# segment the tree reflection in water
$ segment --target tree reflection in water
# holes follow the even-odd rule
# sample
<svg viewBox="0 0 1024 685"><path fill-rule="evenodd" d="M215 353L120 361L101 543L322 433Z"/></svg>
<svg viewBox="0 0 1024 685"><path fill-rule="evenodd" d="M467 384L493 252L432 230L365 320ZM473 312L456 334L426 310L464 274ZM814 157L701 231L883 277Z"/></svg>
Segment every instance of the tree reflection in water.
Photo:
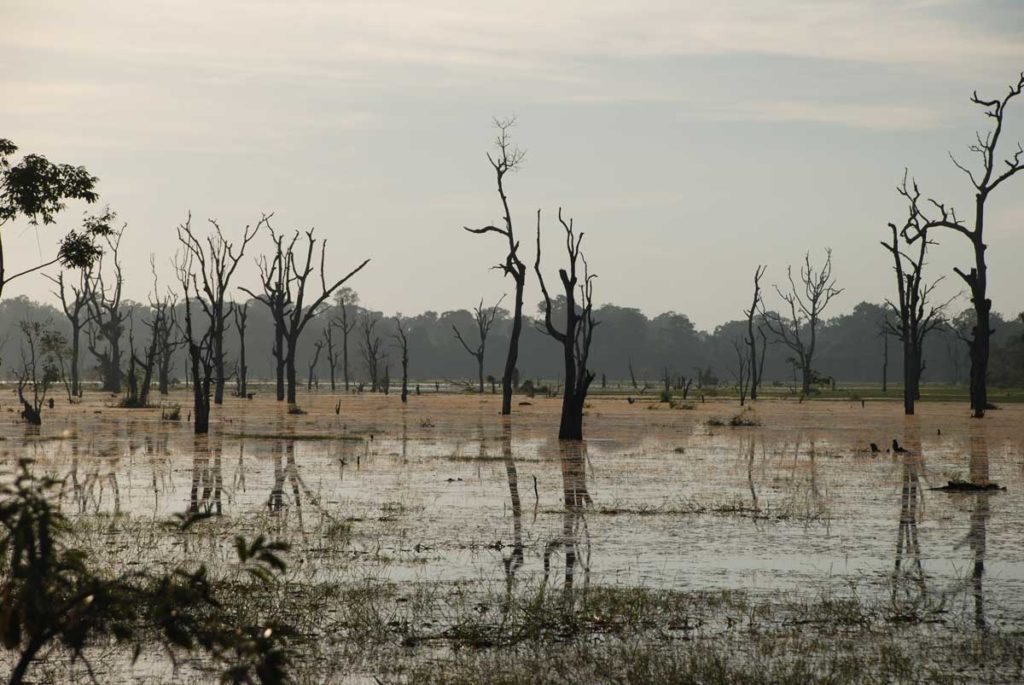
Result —
<svg viewBox="0 0 1024 685"><path fill-rule="evenodd" d="M590 563L590 541L584 513L586 508L593 503L588 491L586 481L586 441L563 440L559 442L560 459L563 481L564 508L563 513L563 526L561 539L549 542L544 551L544 582L546 586L550 572L550 560L553 552L560 547L565 551L565 562L563 592L567 611L571 611L573 606L575 578L577 561L581 561L584 576L584 592L589 584ZM581 543L585 551L581 560L579 550Z"/></svg>
<svg viewBox="0 0 1024 685"><path fill-rule="evenodd" d="M507 592L511 593L515 574L524 562L524 555L522 531L522 509L518 483L518 473L513 454L512 441L512 429L509 417L504 417L502 439L502 455L506 470L513 518L513 541L511 555L502 559L506 578Z"/></svg>
<svg viewBox="0 0 1024 685"><path fill-rule="evenodd" d="M222 492L223 488L222 469L222 443L220 437L203 434L194 436L192 477L188 510L190 514L222 514Z"/></svg>

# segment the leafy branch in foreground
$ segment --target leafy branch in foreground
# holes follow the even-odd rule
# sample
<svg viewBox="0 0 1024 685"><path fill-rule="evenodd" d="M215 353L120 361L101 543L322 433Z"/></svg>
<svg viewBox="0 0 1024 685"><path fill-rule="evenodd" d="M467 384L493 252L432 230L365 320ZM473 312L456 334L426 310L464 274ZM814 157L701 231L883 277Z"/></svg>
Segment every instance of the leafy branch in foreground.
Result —
<svg viewBox="0 0 1024 685"><path fill-rule="evenodd" d="M111 578L95 570L87 552L68 546L68 521L51 502L50 493L61 482L31 474L29 460L21 460L15 481L0 487L0 638L5 649L17 655L8 682L12 685L24 682L30 667L44 649L50 655L65 652L72 663L80 662L96 680L88 653L89 646L112 642L130 649L133 663L147 646L161 646L173 661L180 652L205 654L221 671L221 682L275 684L289 682L289 658L285 643L292 630L283 624L249 625L237 620L231 606L222 601L223 584L212 578L204 564L193 571L177 568L165 574L127 573ZM274 582L276 575L287 570L281 554L289 549L285 543L267 541L261 536L251 543L240 537L236 539L239 568L257 582L250 591ZM181 524L182 531L196 522L190 519Z"/></svg>

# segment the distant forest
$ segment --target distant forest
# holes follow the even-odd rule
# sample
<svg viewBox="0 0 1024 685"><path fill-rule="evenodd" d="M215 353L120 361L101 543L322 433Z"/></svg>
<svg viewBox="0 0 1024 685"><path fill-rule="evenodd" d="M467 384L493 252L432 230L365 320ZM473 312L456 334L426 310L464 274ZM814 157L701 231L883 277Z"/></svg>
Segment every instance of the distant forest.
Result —
<svg viewBox="0 0 1024 685"><path fill-rule="evenodd" d="M597 375L596 388L605 376L609 384L647 386L653 391L663 385L666 373L675 386L684 378L704 385L732 385L738 364L736 345L743 346L747 320L725 322L710 332L697 330L686 315L670 312L651 318L634 308L605 305L594 311L599 325L593 344L590 365ZM850 312L822 322L813 367L826 384L831 377L838 383L882 383L886 341L888 346L887 381L896 387L902 380L901 344L893 334L882 335L887 308L863 301ZM402 318L408 337L411 379L476 383L478 363L454 335L453 325L474 351L479 340L472 311L456 310L439 313L431 311ZM967 309L927 337L924 348L924 383L967 384L970 364L966 342L973 322L973 310ZM19 321L41 321L70 336L70 327L64 314L53 306L18 297L0 301L0 353L6 378L17 368L21 343ZM1024 325L1019 317L1009 320L993 314L994 330L990 382L996 386L1024 386ZM562 373L561 346L541 331L536 316L525 321L519 362L520 380L558 381ZM254 301L248 308L246 348L249 379L273 380L275 371L271 348L275 330L267 308ZM508 311L499 308L487 339L484 373L500 380L512 323ZM297 363L300 386L304 385L325 326L341 314L337 302L320 310L302 338ZM765 362L765 383L799 386L799 371L790 360L790 351L765 330L769 342ZM396 320L359 304L348 306L348 319L357 323L369 316L380 317L373 334L380 339L382 353L390 355L391 378L398 376L398 353L392 337ZM126 301L136 354L142 356L149 343L150 306ZM361 329L357 324L348 336L350 376L356 384L368 380ZM225 337L228 371L237 362L239 343L236 329L231 326ZM95 361L83 341L81 362L84 380L98 379ZM327 352L322 349L313 371L323 390L330 373ZM172 376L183 379L187 354L182 347L175 354ZM336 327L332 333L337 356L341 356L342 332ZM343 375L340 360L335 375L340 386ZM123 342L127 361L128 329Z"/></svg>

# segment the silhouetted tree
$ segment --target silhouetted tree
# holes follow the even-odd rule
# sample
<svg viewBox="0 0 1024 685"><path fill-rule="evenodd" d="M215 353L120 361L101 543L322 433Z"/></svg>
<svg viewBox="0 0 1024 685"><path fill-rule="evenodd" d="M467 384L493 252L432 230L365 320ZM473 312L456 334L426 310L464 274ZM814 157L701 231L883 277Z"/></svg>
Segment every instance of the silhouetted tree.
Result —
<svg viewBox="0 0 1024 685"><path fill-rule="evenodd" d="M193 425L196 436L209 433L210 397L215 365L212 322L203 329L196 328L192 313L193 302L197 301L201 303L203 295L195 272L202 267L195 263L198 259L195 252L184 248L176 258L176 268L178 280L181 285L183 294L184 326L182 332L188 351L193 394Z"/></svg>
<svg viewBox="0 0 1024 685"><path fill-rule="evenodd" d="M371 386L371 392L377 392L380 388L381 362L382 358L381 351L381 338L375 334L375 328L380 318L371 312L367 311L362 315L360 322L361 334L361 351Z"/></svg>
<svg viewBox="0 0 1024 685"><path fill-rule="evenodd" d="M400 314L395 316L395 328L394 339L400 354L400 362L402 371L401 400L403 404L407 403L408 393L408 386L409 346L408 339L404 324Z"/></svg>
<svg viewBox="0 0 1024 685"><path fill-rule="evenodd" d="M197 282L201 287L202 296L198 301L210 322L212 351L215 374L214 385L214 404L222 404L226 379L225 368L224 333L226 321L231 315L231 303L226 299L232 277L245 252L246 247L264 225L268 225L272 214L263 214L253 230L247 224L236 254L234 244L226 240L219 224L215 219L208 219L213 229L203 242L191 229L191 217L178 228L178 238L184 249L191 253L193 264L199 271Z"/></svg>
<svg viewBox="0 0 1024 685"><path fill-rule="evenodd" d="M463 228L473 234L496 233L507 239L508 250L505 259L494 268L502 270L505 276L511 276L515 283L514 305L508 351L503 377L502 416L511 414L512 399L522 325L523 296L527 271L527 267L518 256L519 242L515 237L509 204L504 185L506 173L516 170L522 163L525 153L512 144L510 133L515 124L515 118L494 121L498 134L496 140L497 154L493 157L489 152L487 157L496 174L498 193L502 204L504 228L491 225L479 229Z"/></svg>
<svg viewBox="0 0 1024 685"><path fill-rule="evenodd" d="M54 338L47 323L36 321L20 321L19 326L23 336L23 343L21 349L21 368L15 372L18 398L23 408L21 415L27 423L37 426L41 425L41 410L49 389L59 378L59 372L54 357L54 345L60 343L59 339ZM25 389L30 389L31 394L26 398Z"/></svg>
<svg viewBox="0 0 1024 685"><path fill-rule="evenodd" d="M565 232L568 261L568 268L558 269L565 299L565 327L562 332L556 328L552 319L552 301L546 288L541 270L540 210L537 214L537 250L535 270L544 298L544 324L546 332L553 338L562 344L564 365L564 389L559 434L560 440L583 440L583 411L588 389L596 375L587 367L594 329L597 324L593 317L593 279L597 276L590 274L586 260L581 251L582 233L578 235L574 231L572 219L564 221L559 207L558 219ZM577 288L580 301L577 306Z"/></svg>
<svg viewBox="0 0 1024 685"><path fill-rule="evenodd" d="M325 258L326 239L320 240L319 271L320 292L306 305L307 286L311 285L309 278L318 269L314 262L314 257L318 241L314 236L314 228L305 232L306 240L306 248L304 256L295 253L295 237L291 242L285 262L288 269L286 284L290 306L284 318L284 336L288 346L285 360L287 387L287 400L290 405L296 405L296 380L295 371L296 355L300 337L307 324L319 312L322 305L329 297L370 262L368 258L342 278L330 284L326 281Z"/></svg>
<svg viewBox="0 0 1024 685"><path fill-rule="evenodd" d="M338 325L334 319L330 319L325 323L322 333L322 339L328 363L330 386L332 392L336 391L336 373L339 357L336 349L334 335L333 331Z"/></svg>
<svg viewBox="0 0 1024 685"><path fill-rule="evenodd" d="M740 405L744 407L748 388L753 388L753 375L751 371L753 364L755 363L749 355L749 350L744 350L745 343L741 343L738 339L733 339L732 344L736 354L736 363L732 370L732 374L736 382Z"/></svg>
<svg viewBox="0 0 1024 685"><path fill-rule="evenodd" d="M97 361L102 379L102 389L107 392L116 393L121 392L123 379L121 343L124 332L124 324L130 312L122 306L123 275L119 251L120 243L124 228L104 237L108 250L99 256L93 268L89 272L88 282L89 286L88 299L90 318L87 347ZM104 267L108 256L113 268L113 283L109 288L105 282Z"/></svg>
<svg viewBox="0 0 1024 685"><path fill-rule="evenodd" d="M759 385L761 381L760 373L763 366L765 349L762 344L760 359L757 348L757 340L754 333L755 329L755 318L763 307L761 294L760 281L766 270L766 265L757 265L753 279L754 289L751 307L744 311L747 318L747 336L745 340L749 353L750 398L756 400ZM764 339L763 331L758 327L760 338Z"/></svg>
<svg viewBox="0 0 1024 685"><path fill-rule="evenodd" d="M248 393L247 387L248 373L248 369L246 355L246 333L249 303L246 302L240 305L235 304L232 308L236 330L238 334L239 342L239 357L237 365L236 378L236 396L243 398L247 397Z"/></svg>
<svg viewBox="0 0 1024 685"><path fill-rule="evenodd" d="M943 324L945 304L935 305L929 300L942 277L931 283L924 283L923 275L927 250L934 242L929 239L926 229L917 224L914 211L911 207L909 221L901 228L890 222L891 242L880 243L893 257L898 297L897 301L887 300L887 304L895 316L895 320L885 318L889 329L901 342L903 349L904 403L905 415L915 414L915 401L920 395L920 379L924 367L923 352L924 340L928 333ZM918 249L916 255L905 253L904 248L912 248L907 237L912 234ZM900 193L915 195L914 191L908 191L905 179ZM918 200L914 197L912 204Z"/></svg>
<svg viewBox="0 0 1024 685"><path fill-rule="evenodd" d="M288 260L298 236L296 232L287 248L284 244L284 236L276 233L270 229L274 250L272 257L262 255L256 260L263 292L261 296L244 287L239 288L254 299L267 306L274 324L272 354L275 360L277 401L283 401L286 395L285 380L286 357L285 342L285 320L291 307Z"/></svg>
<svg viewBox="0 0 1024 685"><path fill-rule="evenodd" d="M812 364L817 342L818 327L823 313L832 299L844 290L835 287L836 280L832 277L831 250L827 248L825 264L818 270L811 264L809 253L805 254L804 262L799 271L800 285L794 279L791 266L786 269L790 287L785 293L776 285L774 289L790 310L788 320L775 311L762 310L763 320L771 332L795 354L794 361L801 374L803 395L810 393L814 377Z"/></svg>
<svg viewBox="0 0 1024 685"><path fill-rule="evenodd" d="M342 365L346 393L350 390L349 335L356 327L357 321L354 310L359 300L358 294L351 288L343 287L337 292L335 298L337 308L341 314L333 320L342 333Z"/></svg>
<svg viewBox="0 0 1024 685"><path fill-rule="evenodd" d="M467 352L477 360L478 372L479 393L484 394L484 362L487 336L496 318L499 305L504 298L504 295L494 306L489 309L484 308L482 299L473 312L479 338L479 342L475 350L469 346L456 326L452 323L452 328L455 336Z"/></svg>
<svg viewBox="0 0 1024 685"><path fill-rule="evenodd" d="M308 374L307 391L311 391L315 381L315 370L324 347L325 342L321 339L317 339L314 343L314 354L308 365Z"/></svg>
<svg viewBox="0 0 1024 685"><path fill-rule="evenodd" d="M78 286L72 284L65 287L65 272L60 272L57 277L51 279L57 286L57 293L60 300L62 309L71 326L70 349L69 353L70 361L70 394L74 397L81 397L82 393L80 368L81 354L81 333L90 320L88 294L89 290L87 269L80 269L78 273ZM67 295L70 289L71 296Z"/></svg>
<svg viewBox="0 0 1024 685"><path fill-rule="evenodd" d="M30 224L37 225L41 220L44 225L54 224L56 215L66 208L66 201L78 199L92 204L99 198L94 189L98 179L90 174L84 167L51 163L42 155L28 154L16 163L10 158L19 150L11 140L0 138L0 298L7 283L15 279L55 264L60 264L67 268L84 268L90 266L100 254L96 239L110 234L109 222L86 220L82 232L70 231L65 235L55 258L13 274L8 274L4 251L3 226L21 216L27 218Z"/></svg>
<svg viewBox="0 0 1024 685"><path fill-rule="evenodd" d="M975 189L974 221L961 219L953 208L932 199L928 201L934 213L923 209L916 181L909 189L905 182L899 191L910 203L911 217L906 240L927 239L927 231L932 228L942 228L952 230L965 236L973 247L974 265L966 272L958 268L953 269L969 287L975 314L975 324L968 342L971 362L970 379L971 407L976 418L983 417L988 406L987 387L992 328L991 319L991 302L987 294L987 265L985 257L986 245L984 238L986 204L992 192L1004 182L1024 168L1024 148L1018 143L1016 151L1009 158L1000 160L998 147L1003 130L1005 111L1008 104L1024 90L1024 72L1018 81L1009 87L1008 93L1001 98L985 100L973 93L971 101L984 109L985 113L993 122L993 128L983 137L976 134L976 144L970 146L970 150L981 157L981 169L977 174L951 156L954 165L967 175Z"/></svg>

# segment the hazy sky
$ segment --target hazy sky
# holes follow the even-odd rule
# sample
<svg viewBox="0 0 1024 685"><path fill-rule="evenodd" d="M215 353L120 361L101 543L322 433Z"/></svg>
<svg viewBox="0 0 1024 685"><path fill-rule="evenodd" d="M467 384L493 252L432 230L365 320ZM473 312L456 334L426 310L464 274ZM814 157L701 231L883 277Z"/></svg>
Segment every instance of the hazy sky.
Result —
<svg viewBox="0 0 1024 685"><path fill-rule="evenodd" d="M786 0L505 2L93 1L0 0L0 132L26 151L84 165L101 178L101 195L129 225L124 241L128 293L140 300L149 287L148 255L154 253L167 281L177 225L190 209L199 222L214 216L231 234L273 210L277 229L308 228L328 237L330 269L339 275L369 255L374 262L352 283L367 303L388 312L460 309L510 290L510 283L486 268L504 255L499 238L469 236L460 227L500 221L492 171L484 156L492 144L491 117L515 114L526 163L507 183L516 224L532 266L535 211L544 210L548 268L561 259L555 213L560 204L583 231L599 299L656 313L676 309L704 328L741 316L755 263L767 262L769 282L784 279L785 265L832 246L836 275L845 290L836 312L863 300L881 301L892 290L890 263L878 242L905 211L893 189L908 165L925 190L954 202L966 216L972 197L965 179L948 161L948 150L971 162L966 146L986 120L968 100L972 90L999 95L1024 67L1024 3L1017 0ZM995 309L1012 315L1024 308L1024 176L1002 188L989 204L990 284ZM6 226L8 260L23 265L52 254L59 229ZM944 235L932 261L936 275L965 260L969 245L962 236ZM4 294L48 297L49 282L39 276L13 283ZM1010 111L1007 143L1024 137L1024 97ZM78 206L63 215L61 227L72 228L82 214ZM539 292L531 279L526 308L532 314ZM254 285L254 270L247 266L237 283ZM961 288L950 273L949 294Z"/></svg>

